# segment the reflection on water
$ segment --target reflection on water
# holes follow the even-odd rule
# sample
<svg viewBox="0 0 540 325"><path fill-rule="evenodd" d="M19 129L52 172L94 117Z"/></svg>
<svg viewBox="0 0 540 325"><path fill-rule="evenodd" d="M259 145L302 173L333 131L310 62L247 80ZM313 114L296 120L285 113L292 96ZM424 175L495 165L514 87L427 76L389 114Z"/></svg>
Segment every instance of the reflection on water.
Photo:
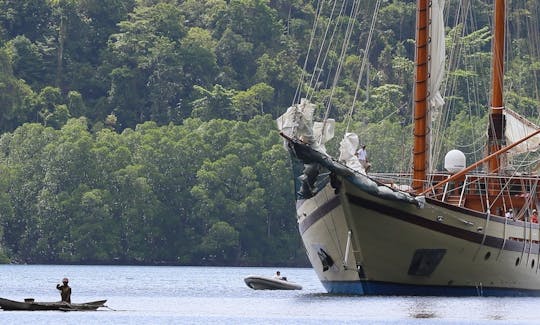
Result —
<svg viewBox="0 0 540 325"><path fill-rule="evenodd" d="M493 316L488 316L488 319L497 320L503 320L504 318L500 315L491 315Z"/></svg>
<svg viewBox="0 0 540 325"><path fill-rule="evenodd" d="M420 299L415 299L411 307L410 314L411 318L435 318L436 314L432 311L434 309L433 308L428 300Z"/></svg>
<svg viewBox="0 0 540 325"><path fill-rule="evenodd" d="M77 302L101 299L108 299L107 305L113 310L106 309L96 312L74 313L48 312L0 312L0 324L201 324L212 323L235 324L359 324L413 324L417 323L456 324L482 324L501 319L505 323L536 324L540 318L539 298L490 298L472 297L468 298L422 297L372 297L333 295L327 294L311 269L280 269L290 280L302 285L304 290L284 291L252 290L245 285L243 278L249 275L274 275L275 268L209 268L185 267L83 266L1 265L0 270L0 296L17 300L32 297L42 301L56 301L59 297L55 284L64 276L69 277L73 288L72 301Z"/></svg>
<svg viewBox="0 0 540 325"><path fill-rule="evenodd" d="M505 299L498 299L489 299L486 305L486 313L485 317L490 320L505 320L506 318L504 315L508 313L507 309L513 305L516 299L509 298ZM531 302L537 303L538 298L530 298ZM520 301L524 299L523 298L518 300ZM525 300L529 300L526 297Z"/></svg>

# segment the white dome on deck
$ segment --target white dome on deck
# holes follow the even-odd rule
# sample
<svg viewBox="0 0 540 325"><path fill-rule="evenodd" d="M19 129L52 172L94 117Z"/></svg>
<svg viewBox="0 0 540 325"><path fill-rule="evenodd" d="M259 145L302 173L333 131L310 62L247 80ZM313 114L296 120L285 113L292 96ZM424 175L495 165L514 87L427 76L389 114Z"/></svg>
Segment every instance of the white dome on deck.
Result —
<svg viewBox="0 0 540 325"><path fill-rule="evenodd" d="M466 167L466 158L463 152L454 149L450 151L446 154L445 159L444 167L448 172L452 173L456 173L462 170Z"/></svg>

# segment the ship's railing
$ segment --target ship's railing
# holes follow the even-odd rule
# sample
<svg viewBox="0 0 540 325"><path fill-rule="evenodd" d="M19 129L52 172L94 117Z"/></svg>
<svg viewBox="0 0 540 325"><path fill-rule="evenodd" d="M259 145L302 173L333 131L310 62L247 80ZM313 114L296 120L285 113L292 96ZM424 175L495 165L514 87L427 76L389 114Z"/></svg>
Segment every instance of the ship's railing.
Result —
<svg viewBox="0 0 540 325"><path fill-rule="evenodd" d="M497 215L504 215L504 212L511 208L514 210L516 219L524 219L536 205L536 201L540 198L540 188L537 186L540 179L539 177L529 175L509 176L499 175L474 174L467 175L462 179L447 183L440 192L431 192L431 197L459 206L465 206L481 212L485 212L490 211Z"/></svg>
<svg viewBox="0 0 540 325"><path fill-rule="evenodd" d="M468 207L481 212L487 212L488 210L497 215L505 215L497 210L505 211L510 208L522 213L517 217L523 217L524 212L523 207L530 209L536 206L536 197L540 202L540 189L537 185L540 180L540 177L536 175L524 174L512 176L486 174L481 172L464 175L464 178L454 180L445 184L439 188L434 188L425 196L462 207ZM370 173L369 176L374 179L391 187L405 191L411 191L410 185L413 176L409 173ZM426 183L426 187L431 186L451 177L451 174L445 173L434 173L429 175L430 182ZM467 201L471 201L470 206Z"/></svg>

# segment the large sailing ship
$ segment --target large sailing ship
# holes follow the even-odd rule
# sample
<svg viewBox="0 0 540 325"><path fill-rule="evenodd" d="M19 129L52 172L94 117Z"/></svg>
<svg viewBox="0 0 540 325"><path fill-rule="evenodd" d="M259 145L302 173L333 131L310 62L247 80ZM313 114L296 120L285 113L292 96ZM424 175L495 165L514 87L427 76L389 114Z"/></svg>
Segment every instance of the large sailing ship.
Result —
<svg viewBox="0 0 540 325"><path fill-rule="evenodd" d="M435 63L444 62L444 37L436 34L443 31L441 5L438 1L418 0L416 14L415 84L413 98L414 140L412 170L407 184L385 175L367 173L354 155L360 143L356 134L347 132L341 143L339 159L326 154L325 144L333 135L334 121L326 117L320 122L313 122L314 104L305 98L292 106L276 121L292 159L297 195L296 205L299 230L310 261L324 287L329 293L373 295L516 296L540 296L540 227L532 219L540 198L539 176L533 173L513 173L506 161L508 153L539 149L539 128L504 106L503 84L505 38L505 0L494 0L492 84L486 157L466 166L465 155L457 150L449 151L445 158L445 172L430 172L430 122L434 107L441 106L443 100L438 92L442 73L435 68ZM511 217L504 216L511 209Z"/></svg>

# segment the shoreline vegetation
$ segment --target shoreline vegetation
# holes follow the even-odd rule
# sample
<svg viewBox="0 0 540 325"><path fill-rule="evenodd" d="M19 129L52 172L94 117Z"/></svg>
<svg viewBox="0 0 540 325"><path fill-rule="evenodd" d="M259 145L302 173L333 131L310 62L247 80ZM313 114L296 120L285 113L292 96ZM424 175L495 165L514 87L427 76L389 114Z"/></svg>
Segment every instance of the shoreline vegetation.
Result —
<svg viewBox="0 0 540 325"><path fill-rule="evenodd" d="M317 8L317 1L220 0L130 0L16 1L0 0L0 262L98 264L115 262L142 265L169 263L181 265L301 266L308 265L294 213L294 186L290 171L290 163L274 121L290 106L298 86L304 64L314 66L316 57L306 57L315 15L332 16L331 8ZM411 104L412 82L404 77L414 68L414 29L406 29L416 17L411 1L391 1L382 3L368 58L368 77L358 84L360 96L351 125L369 146L373 173L409 169L410 145L402 134L411 133ZM478 15L477 25L482 27L469 37L449 37L447 43L462 42L461 46L472 51L464 59L476 64L455 71L453 86L478 99L478 104L472 108L457 96L445 146L475 143L485 132L487 93L480 90L489 80L491 42L485 31L491 25L487 15ZM506 71L513 87L506 105L524 116L535 115L539 102L536 79L526 72L540 65L527 37L530 26L538 26L540 18L534 2L516 2L508 27L515 38ZM342 78L335 91L331 90L334 70L320 71L318 89L301 89L303 95L309 90L318 104L314 117L323 117L328 103L342 117L355 90L363 55L348 51ZM367 42L371 9L361 9L354 24L360 24L350 49ZM337 119L335 139L327 144L328 152L337 152L345 126ZM324 49L331 63L342 50L314 40L313 49ZM470 4L486 12L490 6L482 2ZM335 28L346 28L349 17L344 16ZM448 35L462 35L459 27L449 31ZM470 111L474 116L469 119L462 113ZM450 10L448 20L458 19Z"/></svg>

